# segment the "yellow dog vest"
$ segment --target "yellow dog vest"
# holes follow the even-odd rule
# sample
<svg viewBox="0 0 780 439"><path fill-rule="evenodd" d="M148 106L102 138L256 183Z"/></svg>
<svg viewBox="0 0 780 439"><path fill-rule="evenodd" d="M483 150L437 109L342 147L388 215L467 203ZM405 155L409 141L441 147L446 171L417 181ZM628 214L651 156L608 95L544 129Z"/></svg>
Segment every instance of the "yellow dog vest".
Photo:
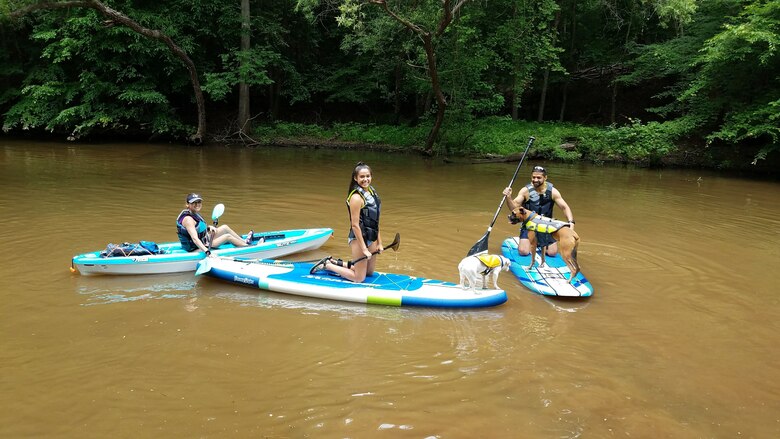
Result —
<svg viewBox="0 0 780 439"><path fill-rule="evenodd" d="M502 266L502 262L498 255L485 254L479 255L473 255L480 260L482 264L486 266L486 269L479 273L484 276L485 276L492 272L493 270Z"/></svg>
<svg viewBox="0 0 780 439"><path fill-rule="evenodd" d="M489 269L492 269L501 266L501 259L497 255L485 254L477 255L478 259Z"/></svg>
<svg viewBox="0 0 780 439"><path fill-rule="evenodd" d="M550 234L555 232L561 228L570 225L568 223L550 218L534 213L532 213L526 221L524 225L527 230L543 233L548 233Z"/></svg>

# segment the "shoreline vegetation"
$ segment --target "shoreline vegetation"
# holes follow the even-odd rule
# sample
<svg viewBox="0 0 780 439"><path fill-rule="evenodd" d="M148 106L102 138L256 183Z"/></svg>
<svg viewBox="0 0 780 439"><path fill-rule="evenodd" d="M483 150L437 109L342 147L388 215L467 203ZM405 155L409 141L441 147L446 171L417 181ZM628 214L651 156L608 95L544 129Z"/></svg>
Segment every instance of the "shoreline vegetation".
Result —
<svg viewBox="0 0 780 439"><path fill-rule="evenodd" d="M575 123L514 121L510 118L490 117L455 124L442 131L431 155L424 149L424 142L430 128L426 123L415 126L362 123L337 123L326 125L280 122L253 127L253 134L228 137L211 137L206 146L220 145L267 146L378 150L389 152L402 152L436 156L448 160L466 160L476 163L517 161L530 135L537 138L529 154L530 158L571 163L581 161L596 164L614 163L646 167L658 167L697 168L738 172L747 171L773 175L777 166L772 158L751 163L756 151L739 150L726 146L705 146L702 141L676 139L662 123L637 124L623 127L596 127L579 125Z"/></svg>
<svg viewBox="0 0 780 439"><path fill-rule="evenodd" d="M351 149L380 151L392 153L409 153L439 158L449 162L491 163L500 162L513 162L519 160L529 136L537 138L529 153L529 159L568 163L585 162L597 165L616 164L653 168L702 169L777 178L778 160L774 155L762 160L754 160L757 149L735 148L731 145L707 146L703 140L676 138L662 122L638 123L627 126L589 126L566 122L545 122L515 121L508 117L488 117L457 123L449 123L441 133L431 153L425 149L425 140L430 130L430 123L396 125L352 122L324 124L285 122L275 122L255 125L250 135L241 131L225 135L227 128L219 133L207 132L202 144L189 146L206 148L222 146L243 147L273 147ZM24 134L16 132L0 136L5 138L92 143L135 142L185 144L182 140L147 135L110 132L102 136L92 136L75 139L58 133L29 132Z"/></svg>

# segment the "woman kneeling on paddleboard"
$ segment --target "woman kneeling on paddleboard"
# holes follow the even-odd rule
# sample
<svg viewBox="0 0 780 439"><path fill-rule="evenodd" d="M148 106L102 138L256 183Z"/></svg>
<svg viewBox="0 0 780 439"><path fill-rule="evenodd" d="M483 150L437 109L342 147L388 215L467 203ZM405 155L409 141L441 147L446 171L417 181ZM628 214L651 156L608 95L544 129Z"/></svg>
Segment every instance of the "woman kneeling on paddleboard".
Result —
<svg viewBox="0 0 780 439"><path fill-rule="evenodd" d="M333 271L343 278L356 282L362 282L368 276L373 274L376 260L372 255L383 251L379 222L381 203L379 195L371 184L372 180L372 172L370 167L362 162L358 162L353 171L346 201L350 220L349 245L351 249L352 260L356 261L354 265L328 257L323 259L312 267L311 274L322 269Z"/></svg>
<svg viewBox="0 0 780 439"><path fill-rule="evenodd" d="M237 234L227 225L220 225L219 227L209 226L200 214L202 207L202 197L195 193L189 193L186 198L186 208L177 216L177 234L183 249L189 252L194 251L199 249L210 255L210 247L217 248L224 243L229 242L236 247L245 247L250 244L254 232L250 230L246 240L243 239ZM211 247L208 246L209 239L211 239Z"/></svg>

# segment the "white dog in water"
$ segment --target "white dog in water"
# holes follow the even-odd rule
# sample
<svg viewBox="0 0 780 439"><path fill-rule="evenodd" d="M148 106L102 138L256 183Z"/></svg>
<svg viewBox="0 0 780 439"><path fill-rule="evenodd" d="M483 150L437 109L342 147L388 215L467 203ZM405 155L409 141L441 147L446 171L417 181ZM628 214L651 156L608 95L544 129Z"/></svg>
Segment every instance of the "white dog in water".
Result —
<svg viewBox="0 0 780 439"><path fill-rule="evenodd" d="M482 289L488 288L487 278L490 278L494 289L498 289L497 280L501 271L508 271L510 266L510 262L506 257L499 255L482 254L478 255L467 256L459 263L458 268L460 275L460 279L459 283L462 289L466 289L465 279L468 283L468 287L471 291L476 293L475 289L478 277L481 276L482 280Z"/></svg>

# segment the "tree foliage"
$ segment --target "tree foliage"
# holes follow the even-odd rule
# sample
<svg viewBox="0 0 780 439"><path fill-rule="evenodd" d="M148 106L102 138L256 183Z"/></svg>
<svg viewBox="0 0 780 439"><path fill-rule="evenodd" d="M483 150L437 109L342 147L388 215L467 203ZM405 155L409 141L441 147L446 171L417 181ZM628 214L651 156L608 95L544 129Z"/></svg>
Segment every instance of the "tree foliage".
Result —
<svg viewBox="0 0 780 439"><path fill-rule="evenodd" d="M545 119L603 125L602 137L591 135L580 147L597 151L601 143L618 142L627 157L657 161L682 141L706 151L724 147L752 152L753 159L764 159L779 150L780 103L778 46L780 2L765 0L495 0L488 2L440 0L287 0L251 3L251 50L239 50L242 35L240 1L192 0L129 1L107 0L101 3L132 18L141 26L166 34L190 57L202 82L213 131L236 115L239 83L249 84L253 115L266 115L254 121L404 123L433 129L425 142L443 152L484 149L486 144L474 134L482 119L508 116L533 119L542 107L540 96L546 94ZM184 137L199 122L189 68L162 43L150 39L90 8L74 7L39 11L16 20L8 20L13 12L41 1L0 0L0 116L5 132L44 131L74 137L103 134ZM55 2L72 6L97 0Z"/></svg>
<svg viewBox="0 0 780 439"><path fill-rule="evenodd" d="M687 34L654 44L636 47L635 70L622 79L626 82L643 82L660 78L666 79L671 84L656 96L663 103L652 109L669 121L683 122L679 136L695 136L705 138L708 146L719 143L758 145L756 159L765 158L770 152L780 150L780 37L780 3L761 0L746 1L729 0L703 2L693 17Z"/></svg>

